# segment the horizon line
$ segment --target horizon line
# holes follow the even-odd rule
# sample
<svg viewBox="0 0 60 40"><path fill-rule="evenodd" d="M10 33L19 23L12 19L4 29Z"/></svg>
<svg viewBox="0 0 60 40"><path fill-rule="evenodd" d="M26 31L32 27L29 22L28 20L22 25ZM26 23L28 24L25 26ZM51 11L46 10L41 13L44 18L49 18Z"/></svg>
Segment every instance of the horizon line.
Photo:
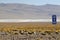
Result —
<svg viewBox="0 0 60 40"><path fill-rule="evenodd" d="M52 19L0 19L0 22L52 22ZM57 22L60 22L60 19L57 19Z"/></svg>
<svg viewBox="0 0 60 40"><path fill-rule="evenodd" d="M30 5L34 5L36 4L32 4L22 3L0 3L1 4L23 4ZM42 5L60 5L60 4L51 4L48 3L44 4L39 4ZM39 6L38 4L37 6Z"/></svg>

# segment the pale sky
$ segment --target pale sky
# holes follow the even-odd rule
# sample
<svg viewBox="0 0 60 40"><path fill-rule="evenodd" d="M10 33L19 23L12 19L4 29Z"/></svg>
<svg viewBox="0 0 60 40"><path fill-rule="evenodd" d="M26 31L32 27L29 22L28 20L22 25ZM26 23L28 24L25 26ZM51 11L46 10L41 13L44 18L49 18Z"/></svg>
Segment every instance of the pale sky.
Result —
<svg viewBox="0 0 60 40"><path fill-rule="evenodd" d="M47 4L51 4L60 5L60 0L0 0L0 3L21 3L33 5L40 5Z"/></svg>

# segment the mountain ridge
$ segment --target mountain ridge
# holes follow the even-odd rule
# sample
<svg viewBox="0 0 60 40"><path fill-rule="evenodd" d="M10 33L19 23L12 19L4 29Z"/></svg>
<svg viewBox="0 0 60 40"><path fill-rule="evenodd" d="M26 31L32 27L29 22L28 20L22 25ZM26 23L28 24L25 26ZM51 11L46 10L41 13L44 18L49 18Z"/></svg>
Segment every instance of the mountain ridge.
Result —
<svg viewBox="0 0 60 40"><path fill-rule="evenodd" d="M59 17L57 18L60 18L59 15L60 17L60 5L47 4L38 6L34 5L22 4L2 4L4 3L0 4L0 19L39 19L43 18L41 19L46 18L51 18L52 15L55 14Z"/></svg>

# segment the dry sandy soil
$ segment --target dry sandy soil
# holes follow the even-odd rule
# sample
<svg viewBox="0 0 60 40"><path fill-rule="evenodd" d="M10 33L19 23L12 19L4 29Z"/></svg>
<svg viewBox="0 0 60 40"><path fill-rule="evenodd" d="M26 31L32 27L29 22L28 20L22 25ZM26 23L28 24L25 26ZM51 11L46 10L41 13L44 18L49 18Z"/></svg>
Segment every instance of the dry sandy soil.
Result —
<svg viewBox="0 0 60 40"><path fill-rule="evenodd" d="M60 27L60 23L58 23L55 25L51 24L53 23L50 23L46 22L48 23L44 22L46 23L42 22L44 23L38 22L32 22L34 23L28 22L23 23L25 22L21 23L23 22L19 23L0 23L0 40L60 40L60 30L59 32L60 28L59 25Z"/></svg>

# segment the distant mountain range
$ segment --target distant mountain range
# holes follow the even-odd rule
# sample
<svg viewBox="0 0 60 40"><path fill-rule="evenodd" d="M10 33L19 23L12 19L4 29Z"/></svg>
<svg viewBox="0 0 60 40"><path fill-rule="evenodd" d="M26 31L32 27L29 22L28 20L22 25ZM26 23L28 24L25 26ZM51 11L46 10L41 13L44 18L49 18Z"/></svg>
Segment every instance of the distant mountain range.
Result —
<svg viewBox="0 0 60 40"><path fill-rule="evenodd" d="M51 18L52 15L55 14L59 17L57 18L60 18L59 15L60 17L60 5L56 5L48 4L38 6L34 5L22 4L15 4L17 3L13 4L5 4L1 3L0 6L0 19L39 19L43 18L41 19L46 18Z"/></svg>

